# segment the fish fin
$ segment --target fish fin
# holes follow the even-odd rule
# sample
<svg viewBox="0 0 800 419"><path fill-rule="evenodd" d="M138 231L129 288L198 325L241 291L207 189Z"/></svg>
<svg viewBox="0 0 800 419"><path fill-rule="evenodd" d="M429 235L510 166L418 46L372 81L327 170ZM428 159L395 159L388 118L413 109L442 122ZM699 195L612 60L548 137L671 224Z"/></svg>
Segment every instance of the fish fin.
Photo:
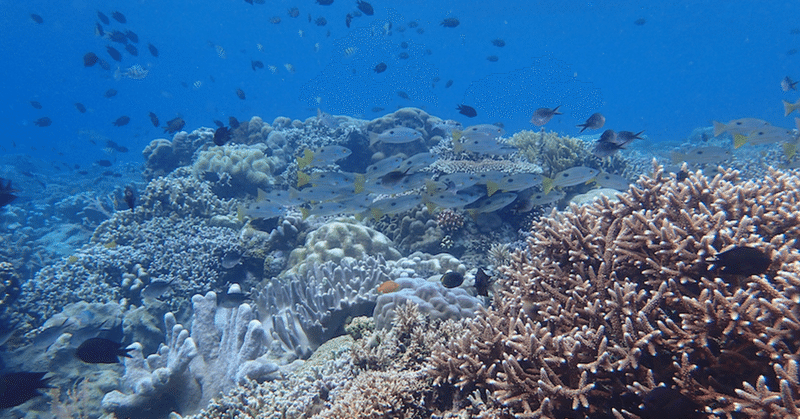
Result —
<svg viewBox="0 0 800 419"><path fill-rule="evenodd" d="M383 213L380 209L376 208L371 208L370 211L373 218L376 222L380 220L380 219L383 215Z"/></svg>
<svg viewBox="0 0 800 419"><path fill-rule="evenodd" d="M298 171L297 174L298 177L297 186L299 188L307 184L311 181L311 177L306 173Z"/></svg>
<svg viewBox="0 0 800 419"><path fill-rule="evenodd" d="M785 116L787 116L792 113L795 109L794 105L791 103L785 100L782 101L784 108L785 112Z"/></svg>
<svg viewBox="0 0 800 419"><path fill-rule="evenodd" d="M304 151L304 155L301 159L301 157L297 157L298 167L298 169L302 169L308 166L313 160L314 153L309 149L305 149Z"/></svg>
<svg viewBox="0 0 800 419"><path fill-rule="evenodd" d="M452 140L453 148L454 152L459 153L460 153L464 150L461 141L462 135L462 131L458 130L454 130L452 133Z"/></svg>
<svg viewBox="0 0 800 419"><path fill-rule="evenodd" d="M736 133L738 134L734 134L734 148L737 149L746 144L749 138L741 134Z"/></svg>
<svg viewBox="0 0 800 419"><path fill-rule="evenodd" d="M257 202L260 202L268 198L268 194L264 191L262 189L258 188L257 193L257 199L256 197Z"/></svg>
<svg viewBox="0 0 800 419"><path fill-rule="evenodd" d="M726 125L717 121L713 121L714 133L714 137L716 137L720 135L724 132L725 132L727 128Z"/></svg>
<svg viewBox="0 0 800 419"><path fill-rule="evenodd" d="M499 185L495 182L491 181L487 181L486 183L487 191L487 195L490 197L499 190Z"/></svg>
<svg viewBox="0 0 800 419"><path fill-rule="evenodd" d="M473 209L467 209L466 211L472 218L474 221L477 217L477 216L479 213L477 209L471 208Z"/></svg>
<svg viewBox="0 0 800 419"><path fill-rule="evenodd" d="M542 186L544 194L547 195L554 187L553 183L554 181L553 179L546 177L544 177L542 182Z"/></svg>
<svg viewBox="0 0 800 419"><path fill-rule="evenodd" d="M433 214L435 209L436 209L436 205L434 203L427 201L429 202L425 202L425 205L429 213L429 214Z"/></svg>
<svg viewBox="0 0 800 419"><path fill-rule="evenodd" d="M239 222L243 222L244 221L245 213L244 207L241 205L239 205L237 209L237 219Z"/></svg>
<svg viewBox="0 0 800 419"><path fill-rule="evenodd" d="M794 119L795 121L796 126L799 132L800 130L800 118L795 117Z"/></svg>
<svg viewBox="0 0 800 419"><path fill-rule="evenodd" d="M310 210L308 208L304 207L301 207L299 208L301 212L302 218L304 220L308 218L310 214Z"/></svg>
<svg viewBox="0 0 800 419"><path fill-rule="evenodd" d="M362 192L364 192L366 179L364 174L355 174L354 181L354 193L358 194Z"/></svg>
<svg viewBox="0 0 800 419"><path fill-rule="evenodd" d="M788 160L789 159L790 159L796 154L797 148L795 143L784 143L783 145L783 149L784 153Z"/></svg>
<svg viewBox="0 0 800 419"><path fill-rule="evenodd" d="M379 135L377 133L373 132L370 131L369 134L370 143L370 147L374 145L376 143L380 141L379 139Z"/></svg>
<svg viewBox="0 0 800 419"><path fill-rule="evenodd" d="M436 189L436 185L434 181L430 179L426 179L425 182L425 186L427 194L431 194L435 193ZM424 195L423 198L424 200Z"/></svg>

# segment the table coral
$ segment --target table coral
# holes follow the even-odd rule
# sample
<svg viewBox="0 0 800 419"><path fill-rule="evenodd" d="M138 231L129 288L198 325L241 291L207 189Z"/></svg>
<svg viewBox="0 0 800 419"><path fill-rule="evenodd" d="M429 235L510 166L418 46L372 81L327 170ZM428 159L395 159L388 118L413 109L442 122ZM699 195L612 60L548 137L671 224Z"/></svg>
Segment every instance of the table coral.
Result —
<svg viewBox="0 0 800 419"><path fill-rule="evenodd" d="M755 418L796 416L800 408L800 383L796 358L800 332L800 254L796 245L800 230L800 178L797 173L772 171L764 180L739 181L737 171L723 170L711 180L698 171L683 181L665 174L661 167L655 167L653 177L644 177L615 203L603 198L582 207L575 206L534 223L527 250L515 252L492 308L474 320L466 337L449 343L432 356L431 374L443 389L453 382L462 398L478 387L487 390L480 402L497 417L528 417L557 418L580 414L633 418L649 416L640 403L659 383L675 389L714 417L738 417L742 414ZM764 274L740 278L711 269L709 258L736 246L752 246L772 256L773 262Z"/></svg>

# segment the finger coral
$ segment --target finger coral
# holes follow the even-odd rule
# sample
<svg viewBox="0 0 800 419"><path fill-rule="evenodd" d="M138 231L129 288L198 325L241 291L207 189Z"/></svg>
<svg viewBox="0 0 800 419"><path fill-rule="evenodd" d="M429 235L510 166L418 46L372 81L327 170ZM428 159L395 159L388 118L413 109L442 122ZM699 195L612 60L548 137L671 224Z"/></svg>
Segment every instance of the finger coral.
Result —
<svg viewBox="0 0 800 419"><path fill-rule="evenodd" d="M589 205L577 206L534 222L526 249L513 253L511 263L501 269L505 276L493 306L471 323L470 333L433 353L429 373L444 392L454 384L454 397L467 407L495 417L563 418L568 417L654 417L649 410L658 385L668 386L700 408L687 414L761 418L797 417L800 406L800 379L796 360L800 346L800 255L797 246L800 213L799 174L772 170L764 179L741 181L736 170L723 170L711 179L696 171L682 181L656 166L652 177L643 177L614 203L603 197ZM771 256L772 263L762 275L731 275L714 266L713 256L744 245Z"/></svg>

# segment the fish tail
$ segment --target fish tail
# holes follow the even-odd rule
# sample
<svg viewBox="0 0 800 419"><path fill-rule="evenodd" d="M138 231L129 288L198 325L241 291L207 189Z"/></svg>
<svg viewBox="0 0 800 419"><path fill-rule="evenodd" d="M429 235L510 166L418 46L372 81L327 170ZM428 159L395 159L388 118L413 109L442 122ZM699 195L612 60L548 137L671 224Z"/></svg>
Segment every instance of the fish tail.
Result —
<svg viewBox="0 0 800 419"><path fill-rule="evenodd" d="M302 169L309 165L312 162L314 153L310 150L305 148L304 152L304 156L302 157L297 157L298 167L298 169Z"/></svg>
<svg viewBox="0 0 800 419"><path fill-rule="evenodd" d="M310 211L308 208L304 207L300 207L299 209L300 209L302 217L303 220L307 219L310 215Z"/></svg>
<svg viewBox="0 0 800 419"><path fill-rule="evenodd" d="M379 139L379 135L377 133L373 132L370 131L369 133L370 145L371 146L380 141Z"/></svg>
<svg viewBox="0 0 800 419"><path fill-rule="evenodd" d="M358 194L364 191L365 189L365 184L366 180L364 175L362 174L356 174L354 178L354 193Z"/></svg>
<svg viewBox="0 0 800 419"><path fill-rule="evenodd" d="M434 203L427 201L429 202L425 202L425 205L429 213L429 214L433 214L435 209L436 209L436 205Z"/></svg>
<svg viewBox="0 0 800 419"><path fill-rule="evenodd" d="M543 178L542 186L544 194L547 195L554 187L554 183L553 185L554 180L550 178L546 177Z"/></svg>
<svg viewBox="0 0 800 419"><path fill-rule="evenodd" d="M487 195L490 197L499 190L499 185L495 182L491 181L487 181L486 183L487 191Z"/></svg>
<svg viewBox="0 0 800 419"><path fill-rule="evenodd" d="M792 159L792 158L796 153L797 149L796 144L792 143L784 143L783 145L783 149L784 153L787 158L788 159Z"/></svg>
<svg viewBox="0 0 800 419"><path fill-rule="evenodd" d="M298 178L297 183L297 188L299 188L309 183L311 179L309 175L303 172L298 171L297 174Z"/></svg>
<svg viewBox="0 0 800 419"><path fill-rule="evenodd" d="M717 121L713 121L714 133L714 137L716 137L720 135L724 132L726 131L726 125Z"/></svg>
<svg viewBox="0 0 800 419"><path fill-rule="evenodd" d="M785 100L782 101L784 108L785 112L785 116L787 116L793 112L796 108L795 105Z"/></svg>

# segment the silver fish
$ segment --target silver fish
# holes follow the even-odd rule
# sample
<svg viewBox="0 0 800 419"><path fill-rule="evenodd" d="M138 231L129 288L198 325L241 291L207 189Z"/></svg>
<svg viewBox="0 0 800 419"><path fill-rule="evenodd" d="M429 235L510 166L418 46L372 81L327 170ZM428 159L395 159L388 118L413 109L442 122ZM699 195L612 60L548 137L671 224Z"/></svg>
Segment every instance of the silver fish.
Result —
<svg viewBox="0 0 800 419"><path fill-rule="evenodd" d="M543 126L547 124L555 115L562 115L562 113L558 111L560 105L552 109L544 107L543 108L539 108L534 112L532 117L530 121L533 125L539 126Z"/></svg>
<svg viewBox="0 0 800 419"><path fill-rule="evenodd" d="M369 133L370 137L370 145L380 142L391 144L400 144L412 142L423 138L421 133L416 129L400 126L402 127L395 127L378 134L371 132Z"/></svg>

